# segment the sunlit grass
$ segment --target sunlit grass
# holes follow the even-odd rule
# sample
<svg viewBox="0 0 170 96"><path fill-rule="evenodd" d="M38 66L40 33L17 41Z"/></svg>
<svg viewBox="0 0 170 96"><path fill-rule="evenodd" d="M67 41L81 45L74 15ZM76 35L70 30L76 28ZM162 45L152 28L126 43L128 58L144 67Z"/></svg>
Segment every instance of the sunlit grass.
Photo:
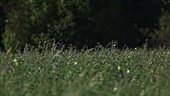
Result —
<svg viewBox="0 0 170 96"><path fill-rule="evenodd" d="M136 49L132 50L128 49L121 50L121 51L115 48L109 48L97 47L93 49L77 51L72 48L67 50L59 49L58 50L54 48L41 50L41 52L37 49L30 49L28 47L24 49L24 51L13 54L9 52L5 53L1 52L0 55L0 96L170 96L170 58L170 50L166 49L146 50L148 49Z"/></svg>

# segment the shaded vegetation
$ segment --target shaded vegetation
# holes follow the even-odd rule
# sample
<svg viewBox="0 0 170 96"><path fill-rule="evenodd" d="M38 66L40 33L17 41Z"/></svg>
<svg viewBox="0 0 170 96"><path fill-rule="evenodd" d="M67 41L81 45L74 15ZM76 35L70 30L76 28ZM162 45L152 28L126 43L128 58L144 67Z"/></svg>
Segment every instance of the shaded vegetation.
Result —
<svg viewBox="0 0 170 96"><path fill-rule="evenodd" d="M130 1L124 0L68 0L48 0L50 1L42 0L29 0L25 1L21 0L1 0L0 3L0 19L2 23L0 25L0 34L2 38L2 42L6 50L10 49L15 51L15 49L23 49L26 44L30 44L36 46L41 42L48 41L50 42L54 40L57 42L64 43L67 47L70 43L80 49L86 45L90 48L96 46L99 42L99 44L106 45L112 41L117 41L120 48L127 46L131 48L135 48L137 46L141 46L147 42L149 46L156 48L160 45L165 46L169 46L169 22L168 22L170 8L169 7L169 0L128 0ZM5 23L3 22L8 21Z"/></svg>

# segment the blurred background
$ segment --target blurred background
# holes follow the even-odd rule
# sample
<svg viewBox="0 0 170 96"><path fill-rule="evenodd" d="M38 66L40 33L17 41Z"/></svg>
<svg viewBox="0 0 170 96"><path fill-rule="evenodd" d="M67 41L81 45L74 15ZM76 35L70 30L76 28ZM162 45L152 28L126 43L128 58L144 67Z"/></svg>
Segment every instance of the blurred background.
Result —
<svg viewBox="0 0 170 96"><path fill-rule="evenodd" d="M6 50L10 49L12 50L19 49L23 49L26 44L30 44L36 46L42 42L46 41L51 42L55 41L66 45L67 47L70 43L80 49L85 45L90 48L96 46L96 44L100 44L104 46L108 45L110 42L115 41L118 43L119 48L127 47L131 48L140 47L147 43L147 46L151 48L155 48L159 46L164 46L168 47L170 44L170 0L0 0L0 46L2 50Z"/></svg>

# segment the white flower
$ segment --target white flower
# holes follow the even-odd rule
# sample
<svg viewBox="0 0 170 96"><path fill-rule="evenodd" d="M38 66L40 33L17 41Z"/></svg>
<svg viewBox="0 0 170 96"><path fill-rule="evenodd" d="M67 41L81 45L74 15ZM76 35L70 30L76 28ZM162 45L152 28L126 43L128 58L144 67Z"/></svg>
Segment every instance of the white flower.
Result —
<svg viewBox="0 0 170 96"><path fill-rule="evenodd" d="M117 68L119 71L121 69L119 65Z"/></svg>
<svg viewBox="0 0 170 96"><path fill-rule="evenodd" d="M74 65L77 65L78 63L79 62L74 62Z"/></svg>
<svg viewBox="0 0 170 96"><path fill-rule="evenodd" d="M119 89L116 87L112 90L117 91Z"/></svg>
<svg viewBox="0 0 170 96"><path fill-rule="evenodd" d="M130 73L130 70L127 70L127 73Z"/></svg>

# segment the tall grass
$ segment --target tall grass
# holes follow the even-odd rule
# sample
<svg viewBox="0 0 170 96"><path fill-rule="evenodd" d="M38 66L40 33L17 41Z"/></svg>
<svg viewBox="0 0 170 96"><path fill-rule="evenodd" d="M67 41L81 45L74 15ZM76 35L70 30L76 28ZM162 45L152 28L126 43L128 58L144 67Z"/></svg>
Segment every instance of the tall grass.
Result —
<svg viewBox="0 0 170 96"><path fill-rule="evenodd" d="M26 47L23 52L18 52L14 54L7 52L6 53L0 52L0 96L170 96L170 50L166 49L146 50L148 49L131 49L119 50L115 48L109 48L97 47L93 49L77 51L72 48L66 50L51 48L44 48L41 52L37 49L31 49L30 47Z"/></svg>

